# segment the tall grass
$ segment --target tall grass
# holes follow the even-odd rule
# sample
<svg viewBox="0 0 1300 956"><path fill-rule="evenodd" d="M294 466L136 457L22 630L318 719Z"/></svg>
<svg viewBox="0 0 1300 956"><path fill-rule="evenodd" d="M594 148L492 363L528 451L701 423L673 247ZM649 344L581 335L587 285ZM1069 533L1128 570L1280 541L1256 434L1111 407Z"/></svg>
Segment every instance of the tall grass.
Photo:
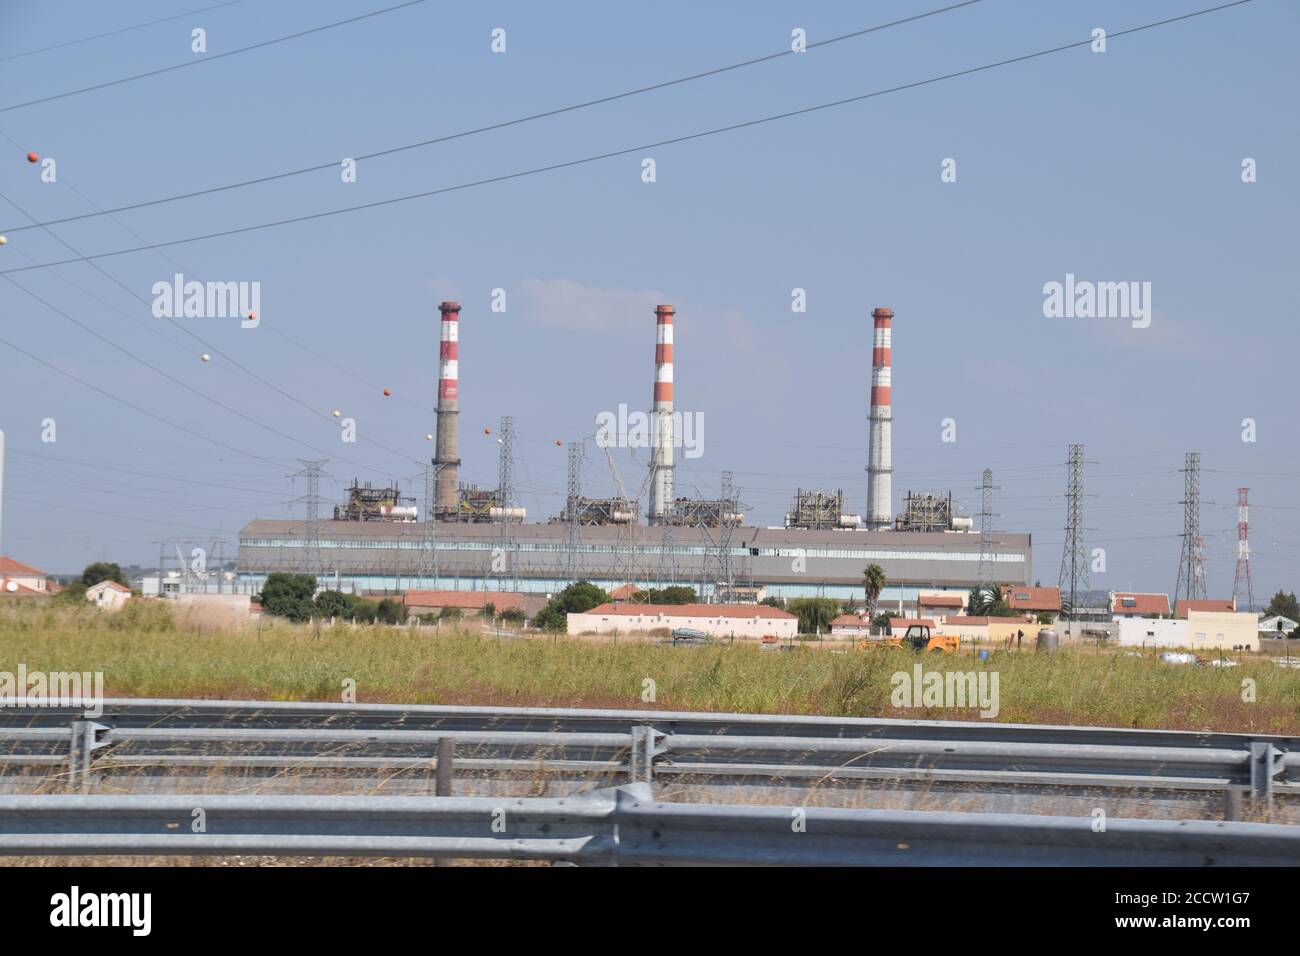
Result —
<svg viewBox="0 0 1300 956"><path fill-rule="evenodd" d="M937 719L978 719L976 709L891 707L891 676L920 662L928 669L988 670L999 673L1000 721L1176 728L1267 733L1300 733L1300 672L1255 659L1235 668L1175 666L1147 657L1062 651L1052 654L994 652L986 662L967 655L917 657L907 650L837 653L814 649L763 650L753 645L677 648L642 642L592 643L580 638L500 638L463 631L412 631L404 628L295 626L268 619L235 629L217 629L185 617L162 603L139 603L111 615L92 608L0 607L0 670L102 671L108 695L340 701L347 681L354 681L359 701L703 710ZM1253 679L1255 702L1243 701L1244 678Z"/></svg>

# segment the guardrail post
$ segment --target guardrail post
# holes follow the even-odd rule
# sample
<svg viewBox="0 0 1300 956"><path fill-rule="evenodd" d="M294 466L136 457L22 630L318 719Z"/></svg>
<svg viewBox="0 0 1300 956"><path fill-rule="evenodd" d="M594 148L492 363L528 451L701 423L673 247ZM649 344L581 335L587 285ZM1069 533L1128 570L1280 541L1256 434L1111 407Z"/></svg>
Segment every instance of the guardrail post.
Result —
<svg viewBox="0 0 1300 956"><path fill-rule="evenodd" d="M629 763L629 783L653 783L654 759L669 749L661 743L666 738L664 734L647 725L636 725L631 728L631 743Z"/></svg>
<svg viewBox="0 0 1300 956"><path fill-rule="evenodd" d="M1250 760L1250 788L1252 801L1261 801L1266 810L1271 812L1272 808L1275 777L1279 775L1282 769L1282 752L1271 743L1266 741L1252 741Z"/></svg>
<svg viewBox="0 0 1300 956"><path fill-rule="evenodd" d="M451 796L454 782L455 739L443 737L438 739L436 770L435 795L440 796Z"/></svg>
<svg viewBox="0 0 1300 956"><path fill-rule="evenodd" d="M1242 790L1230 786L1224 792L1224 801L1223 820L1228 821L1240 821L1242 816Z"/></svg>
<svg viewBox="0 0 1300 956"><path fill-rule="evenodd" d="M110 728L91 720L72 720L71 727L69 764L69 789L85 793L89 791L93 778L93 754L94 750L107 745L110 741L100 738L100 734L109 732Z"/></svg>

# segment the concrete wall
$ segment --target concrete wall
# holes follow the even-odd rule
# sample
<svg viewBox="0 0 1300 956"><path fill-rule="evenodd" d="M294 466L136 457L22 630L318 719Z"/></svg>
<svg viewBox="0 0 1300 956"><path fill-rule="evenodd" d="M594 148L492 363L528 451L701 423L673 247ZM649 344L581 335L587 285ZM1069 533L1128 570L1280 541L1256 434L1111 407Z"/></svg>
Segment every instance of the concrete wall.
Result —
<svg viewBox="0 0 1300 956"><path fill-rule="evenodd" d="M941 632L946 635L954 635L960 637L963 642L983 642L989 640L989 628L987 624L970 625L949 623L942 625Z"/></svg>
<svg viewBox="0 0 1300 956"><path fill-rule="evenodd" d="M760 638L770 634L784 639L792 639L797 635L798 619L794 617L788 618L692 617L657 614L633 615L578 613L569 613L567 629L569 634L594 633L598 634L623 633L642 633L661 629L688 628L701 631L713 637Z"/></svg>
<svg viewBox="0 0 1300 956"><path fill-rule="evenodd" d="M1117 621L1119 646L1139 647L1144 646L1173 647L1190 647L1188 620L1181 619L1124 618Z"/></svg>

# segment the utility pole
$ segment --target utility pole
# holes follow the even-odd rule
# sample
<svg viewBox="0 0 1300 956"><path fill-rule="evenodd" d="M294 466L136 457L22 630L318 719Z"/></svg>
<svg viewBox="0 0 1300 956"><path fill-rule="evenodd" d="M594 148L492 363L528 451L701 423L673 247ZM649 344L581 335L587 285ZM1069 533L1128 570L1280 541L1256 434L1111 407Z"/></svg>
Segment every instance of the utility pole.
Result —
<svg viewBox="0 0 1300 956"><path fill-rule="evenodd" d="M1250 551L1248 539L1248 487L1237 488L1238 498L1238 538L1237 559L1234 578L1233 595L1237 610L1242 610L1241 597L1244 593L1245 601L1244 611L1254 611L1254 606L1250 562Z"/></svg>
<svg viewBox="0 0 1300 956"><path fill-rule="evenodd" d="M1070 444L1067 466L1067 518L1061 568L1058 585L1063 595L1067 593L1069 602L1068 633L1073 635L1073 624L1079 596L1089 588L1087 557L1083 537L1083 488L1084 446L1080 444Z"/></svg>
<svg viewBox="0 0 1300 956"><path fill-rule="evenodd" d="M1192 600L1206 598L1206 591L1203 552L1204 542L1200 532L1200 499L1199 476L1200 456L1199 452L1188 452L1185 456L1185 464L1182 470L1185 476L1184 507L1184 524L1180 561L1175 593L1175 606L1180 597Z"/></svg>

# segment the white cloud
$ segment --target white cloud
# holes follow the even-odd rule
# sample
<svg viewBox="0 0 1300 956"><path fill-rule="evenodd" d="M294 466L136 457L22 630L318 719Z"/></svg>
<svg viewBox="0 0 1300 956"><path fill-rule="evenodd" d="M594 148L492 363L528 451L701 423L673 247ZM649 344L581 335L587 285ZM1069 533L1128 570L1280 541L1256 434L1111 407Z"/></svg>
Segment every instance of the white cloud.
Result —
<svg viewBox="0 0 1300 956"><path fill-rule="evenodd" d="M529 320L551 328L587 331L606 331L635 328L650 322L656 305L670 301L662 292L609 289L587 286L570 279L551 279L527 278L521 283L527 300Z"/></svg>

